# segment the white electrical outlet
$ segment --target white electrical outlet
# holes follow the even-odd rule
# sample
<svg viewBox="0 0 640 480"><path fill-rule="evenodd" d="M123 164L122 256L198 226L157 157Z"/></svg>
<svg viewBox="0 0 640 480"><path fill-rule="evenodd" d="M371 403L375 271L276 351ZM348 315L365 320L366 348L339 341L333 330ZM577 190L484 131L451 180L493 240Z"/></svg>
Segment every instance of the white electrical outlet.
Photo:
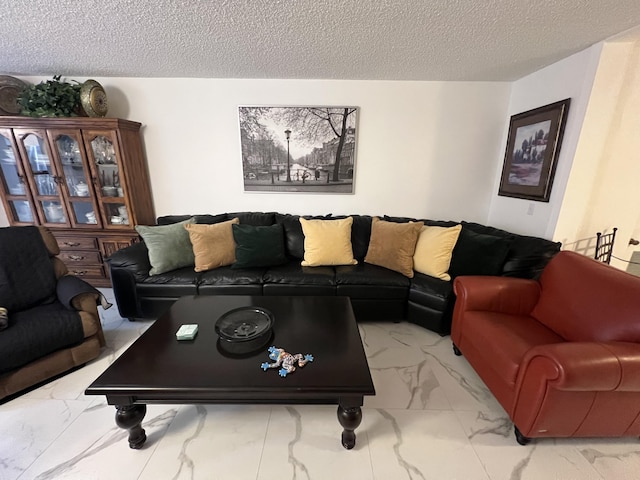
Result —
<svg viewBox="0 0 640 480"><path fill-rule="evenodd" d="M528 207L527 211L527 215L532 215L534 214L535 204L531 202Z"/></svg>

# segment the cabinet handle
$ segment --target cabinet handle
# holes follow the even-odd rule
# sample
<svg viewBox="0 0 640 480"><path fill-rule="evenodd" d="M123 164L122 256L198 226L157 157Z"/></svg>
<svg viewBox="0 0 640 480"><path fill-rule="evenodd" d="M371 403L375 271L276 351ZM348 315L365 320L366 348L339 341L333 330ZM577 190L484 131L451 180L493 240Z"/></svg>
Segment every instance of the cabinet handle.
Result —
<svg viewBox="0 0 640 480"><path fill-rule="evenodd" d="M77 276L83 276L88 272L84 271L74 271L70 272Z"/></svg>
<svg viewBox="0 0 640 480"><path fill-rule="evenodd" d="M63 242L63 245L71 247L75 247L80 245L80 243L76 242Z"/></svg>
<svg viewBox="0 0 640 480"><path fill-rule="evenodd" d="M85 257L80 255L68 255L69 260L78 261L85 259Z"/></svg>

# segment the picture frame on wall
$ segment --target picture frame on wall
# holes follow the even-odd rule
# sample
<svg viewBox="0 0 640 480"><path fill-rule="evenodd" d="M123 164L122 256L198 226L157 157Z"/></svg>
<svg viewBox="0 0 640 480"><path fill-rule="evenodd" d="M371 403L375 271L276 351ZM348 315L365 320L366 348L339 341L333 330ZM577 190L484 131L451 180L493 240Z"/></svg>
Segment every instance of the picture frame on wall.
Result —
<svg viewBox="0 0 640 480"><path fill-rule="evenodd" d="M292 193L319 193L350 194L354 193L356 161L356 140L358 108L351 106L238 106L244 192Z"/></svg>
<svg viewBox="0 0 640 480"><path fill-rule="evenodd" d="M549 200L571 99L567 98L563 100L511 116L505 155L498 195L545 202Z"/></svg>

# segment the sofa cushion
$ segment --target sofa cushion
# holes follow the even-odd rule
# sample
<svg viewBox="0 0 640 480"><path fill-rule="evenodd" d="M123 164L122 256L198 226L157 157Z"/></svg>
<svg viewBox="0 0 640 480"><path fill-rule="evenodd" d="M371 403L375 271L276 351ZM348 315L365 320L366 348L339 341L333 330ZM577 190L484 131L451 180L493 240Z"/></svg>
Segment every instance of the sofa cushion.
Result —
<svg viewBox="0 0 640 480"><path fill-rule="evenodd" d="M450 280L451 278L448 272L453 250L455 246L462 227L459 225L452 227L425 226L421 230L417 241L413 258L414 266L415 271L427 275L445 280Z"/></svg>
<svg viewBox="0 0 640 480"><path fill-rule="evenodd" d="M408 288L410 284L410 280L405 276L399 273L386 268L366 263L356 265L340 266L335 266L335 283L338 285L367 285L390 286L395 286Z"/></svg>
<svg viewBox="0 0 640 480"><path fill-rule="evenodd" d="M301 224L299 220L300 216L298 215L282 214L275 214L275 221L283 226L285 238L285 250L287 255L291 258L301 261L304 257L304 236ZM317 216L304 216L305 219L328 219L332 216L331 215Z"/></svg>
<svg viewBox="0 0 640 480"><path fill-rule="evenodd" d="M236 246L235 253L236 262L232 265L232 269L274 266L287 262L284 246L284 237L282 225L278 224L267 226L255 226L249 225L235 224L231 226Z"/></svg>
<svg viewBox="0 0 640 480"><path fill-rule="evenodd" d="M519 368L526 353L532 348L538 345L564 342L564 339L532 317L513 315L495 312L465 311L464 338L469 340L479 349L490 352L491 368L499 376L510 384L515 385Z"/></svg>
<svg viewBox="0 0 640 480"><path fill-rule="evenodd" d="M8 310L10 315L15 311L35 306L39 304L52 302L55 298L56 280L54 268L41 234L36 226L0 228L0 306Z"/></svg>
<svg viewBox="0 0 640 480"><path fill-rule="evenodd" d="M502 276L534 279L538 279L549 262L560 250L561 246L561 242L554 242L544 239L536 237L518 235L513 238L503 267Z"/></svg>
<svg viewBox="0 0 640 480"><path fill-rule="evenodd" d="M552 241L537 237L519 235L489 226L462 221L463 229L467 228L477 233L492 235L512 239L502 270L501 275L512 277L535 279L539 278L544 268L551 259L560 251L561 243Z"/></svg>
<svg viewBox="0 0 640 480"><path fill-rule="evenodd" d="M354 258L360 262L363 262L368 250L369 240L370 242L372 218L373 217L365 215L352 215L353 220L351 240Z"/></svg>
<svg viewBox="0 0 640 480"><path fill-rule="evenodd" d="M465 227L463 227L454 249L449 271L450 275L454 278L461 275L500 275L513 238L505 236L499 236L477 233Z"/></svg>
<svg viewBox="0 0 640 480"><path fill-rule="evenodd" d="M417 219L409 217L400 217L384 215L382 218L382 220L390 222L399 223L407 223L419 221Z"/></svg>
<svg viewBox="0 0 640 480"><path fill-rule="evenodd" d="M575 342L602 342L615 341L640 343L640 278L575 252L562 251L549 262L540 279L541 293L539 301L532 311L532 316L567 340Z"/></svg>
<svg viewBox="0 0 640 480"><path fill-rule="evenodd" d="M215 224L208 225L188 224L184 226L188 233L192 245L195 258L195 264L194 271L200 272L224 266L230 265L235 262L235 243L232 230L232 225L239 223L238 218Z"/></svg>
<svg viewBox="0 0 640 480"><path fill-rule="evenodd" d="M223 266L215 269L202 272L197 275L197 280L198 288L205 286L218 285L246 285L261 284L263 280L263 276L267 268L252 268L234 269L233 266Z"/></svg>
<svg viewBox="0 0 640 480"><path fill-rule="evenodd" d="M79 312L66 309L59 301L25 310L12 312L10 316L10 326L0 334L0 375L23 366L35 360L58 350L81 343L85 337Z"/></svg>
<svg viewBox="0 0 640 480"><path fill-rule="evenodd" d="M275 212L239 212L235 213L227 213L227 218L238 218L240 224L244 225L261 226L269 226L275 224Z"/></svg>
<svg viewBox="0 0 640 480"><path fill-rule="evenodd" d="M137 225L135 228L143 239L147 247L151 268L148 275L156 275L189 265L193 265L194 261L194 256L188 232L185 230L185 226L194 223L193 217L189 219L178 223L161 226L149 226Z"/></svg>
<svg viewBox="0 0 640 480"><path fill-rule="evenodd" d="M195 215L172 215L162 216L157 218L157 225L167 225L177 223L193 218L195 223L200 224L213 224L222 222L228 220L227 214L219 214L215 215L205 214L199 214Z"/></svg>
<svg viewBox="0 0 640 480"><path fill-rule="evenodd" d="M406 299L410 280L405 276L399 273L386 268L366 263L356 265L342 266L335 266L335 281L337 286L336 295L344 295L353 298L394 299Z"/></svg>
<svg viewBox="0 0 640 480"><path fill-rule="evenodd" d="M372 219L372 227L370 243L364 262L384 267L401 273L407 277L412 278L414 274L413 267L413 257L418 236L424 224L422 222L408 223L397 223L380 220L377 216Z"/></svg>
<svg viewBox="0 0 640 480"><path fill-rule="evenodd" d="M298 221L300 221L305 239L304 242L304 258L301 265L306 266L347 265L355 265L357 262L353 257L353 252L351 242L351 228L354 220L350 217L344 219L328 220L308 220L302 217Z"/></svg>
<svg viewBox="0 0 640 480"><path fill-rule="evenodd" d="M451 298L454 296L452 283L438 278L426 275L417 272L410 282L409 299L421 305L430 307L435 309L444 310Z"/></svg>
<svg viewBox="0 0 640 480"><path fill-rule="evenodd" d="M348 215L354 220L351 229L351 241L353 253L353 257L359 262L363 262L367 252L370 239L372 217L367 215ZM344 219L348 217L345 215L338 216L330 216L334 219Z"/></svg>
<svg viewBox="0 0 640 480"><path fill-rule="evenodd" d="M193 218L193 215L168 215L164 216L157 217L156 222L158 226L164 226L182 222Z"/></svg>
<svg viewBox="0 0 640 480"><path fill-rule="evenodd" d="M197 284L198 274L194 270L192 265L168 271L163 273L151 276L148 276L142 279L137 279L138 284L161 285L173 285L177 286L184 285L191 285L195 286Z"/></svg>
<svg viewBox="0 0 640 480"><path fill-rule="evenodd" d="M388 221L398 223L422 222L427 226L452 227L457 225L460 223L453 221L434 220L428 219L419 219L408 217L397 217L384 215L382 219Z"/></svg>
<svg viewBox="0 0 640 480"><path fill-rule="evenodd" d="M305 285L316 285L335 286L335 273L334 268L330 266L310 267L301 266L299 261L290 261L285 264L268 268L263 277L264 284L282 284Z"/></svg>

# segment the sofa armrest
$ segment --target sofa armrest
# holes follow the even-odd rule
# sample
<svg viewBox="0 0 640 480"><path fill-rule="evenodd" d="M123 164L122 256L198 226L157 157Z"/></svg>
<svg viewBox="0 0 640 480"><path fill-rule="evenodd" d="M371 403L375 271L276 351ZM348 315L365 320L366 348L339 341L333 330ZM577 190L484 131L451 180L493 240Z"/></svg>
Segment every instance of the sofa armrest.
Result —
<svg viewBox="0 0 640 480"><path fill-rule="evenodd" d="M136 287L137 283L149 277L149 273L151 266L149 261L148 250L143 241L124 248L113 253L107 260L110 270L110 276L114 294L119 313L123 317L131 319L142 316L141 308Z"/></svg>
<svg viewBox="0 0 640 480"><path fill-rule="evenodd" d="M640 344L625 342L565 342L556 344L540 345L533 348L526 354L520 367L516 383L521 395L530 388L524 388L528 382L534 382L540 387L544 384L561 391L596 391L609 392L613 391L640 392Z"/></svg>
<svg viewBox="0 0 640 480"><path fill-rule="evenodd" d="M516 315L528 315L536 304L540 295L540 287L537 281L525 279L491 276L461 276L454 279L453 288L457 298L454 310L460 314L465 311L490 311Z"/></svg>
<svg viewBox="0 0 640 480"><path fill-rule="evenodd" d="M119 250L110 255L107 260L111 270L125 270L132 274L137 279L141 280L148 277L151 266L149 259L148 250L144 242L139 242Z"/></svg>

